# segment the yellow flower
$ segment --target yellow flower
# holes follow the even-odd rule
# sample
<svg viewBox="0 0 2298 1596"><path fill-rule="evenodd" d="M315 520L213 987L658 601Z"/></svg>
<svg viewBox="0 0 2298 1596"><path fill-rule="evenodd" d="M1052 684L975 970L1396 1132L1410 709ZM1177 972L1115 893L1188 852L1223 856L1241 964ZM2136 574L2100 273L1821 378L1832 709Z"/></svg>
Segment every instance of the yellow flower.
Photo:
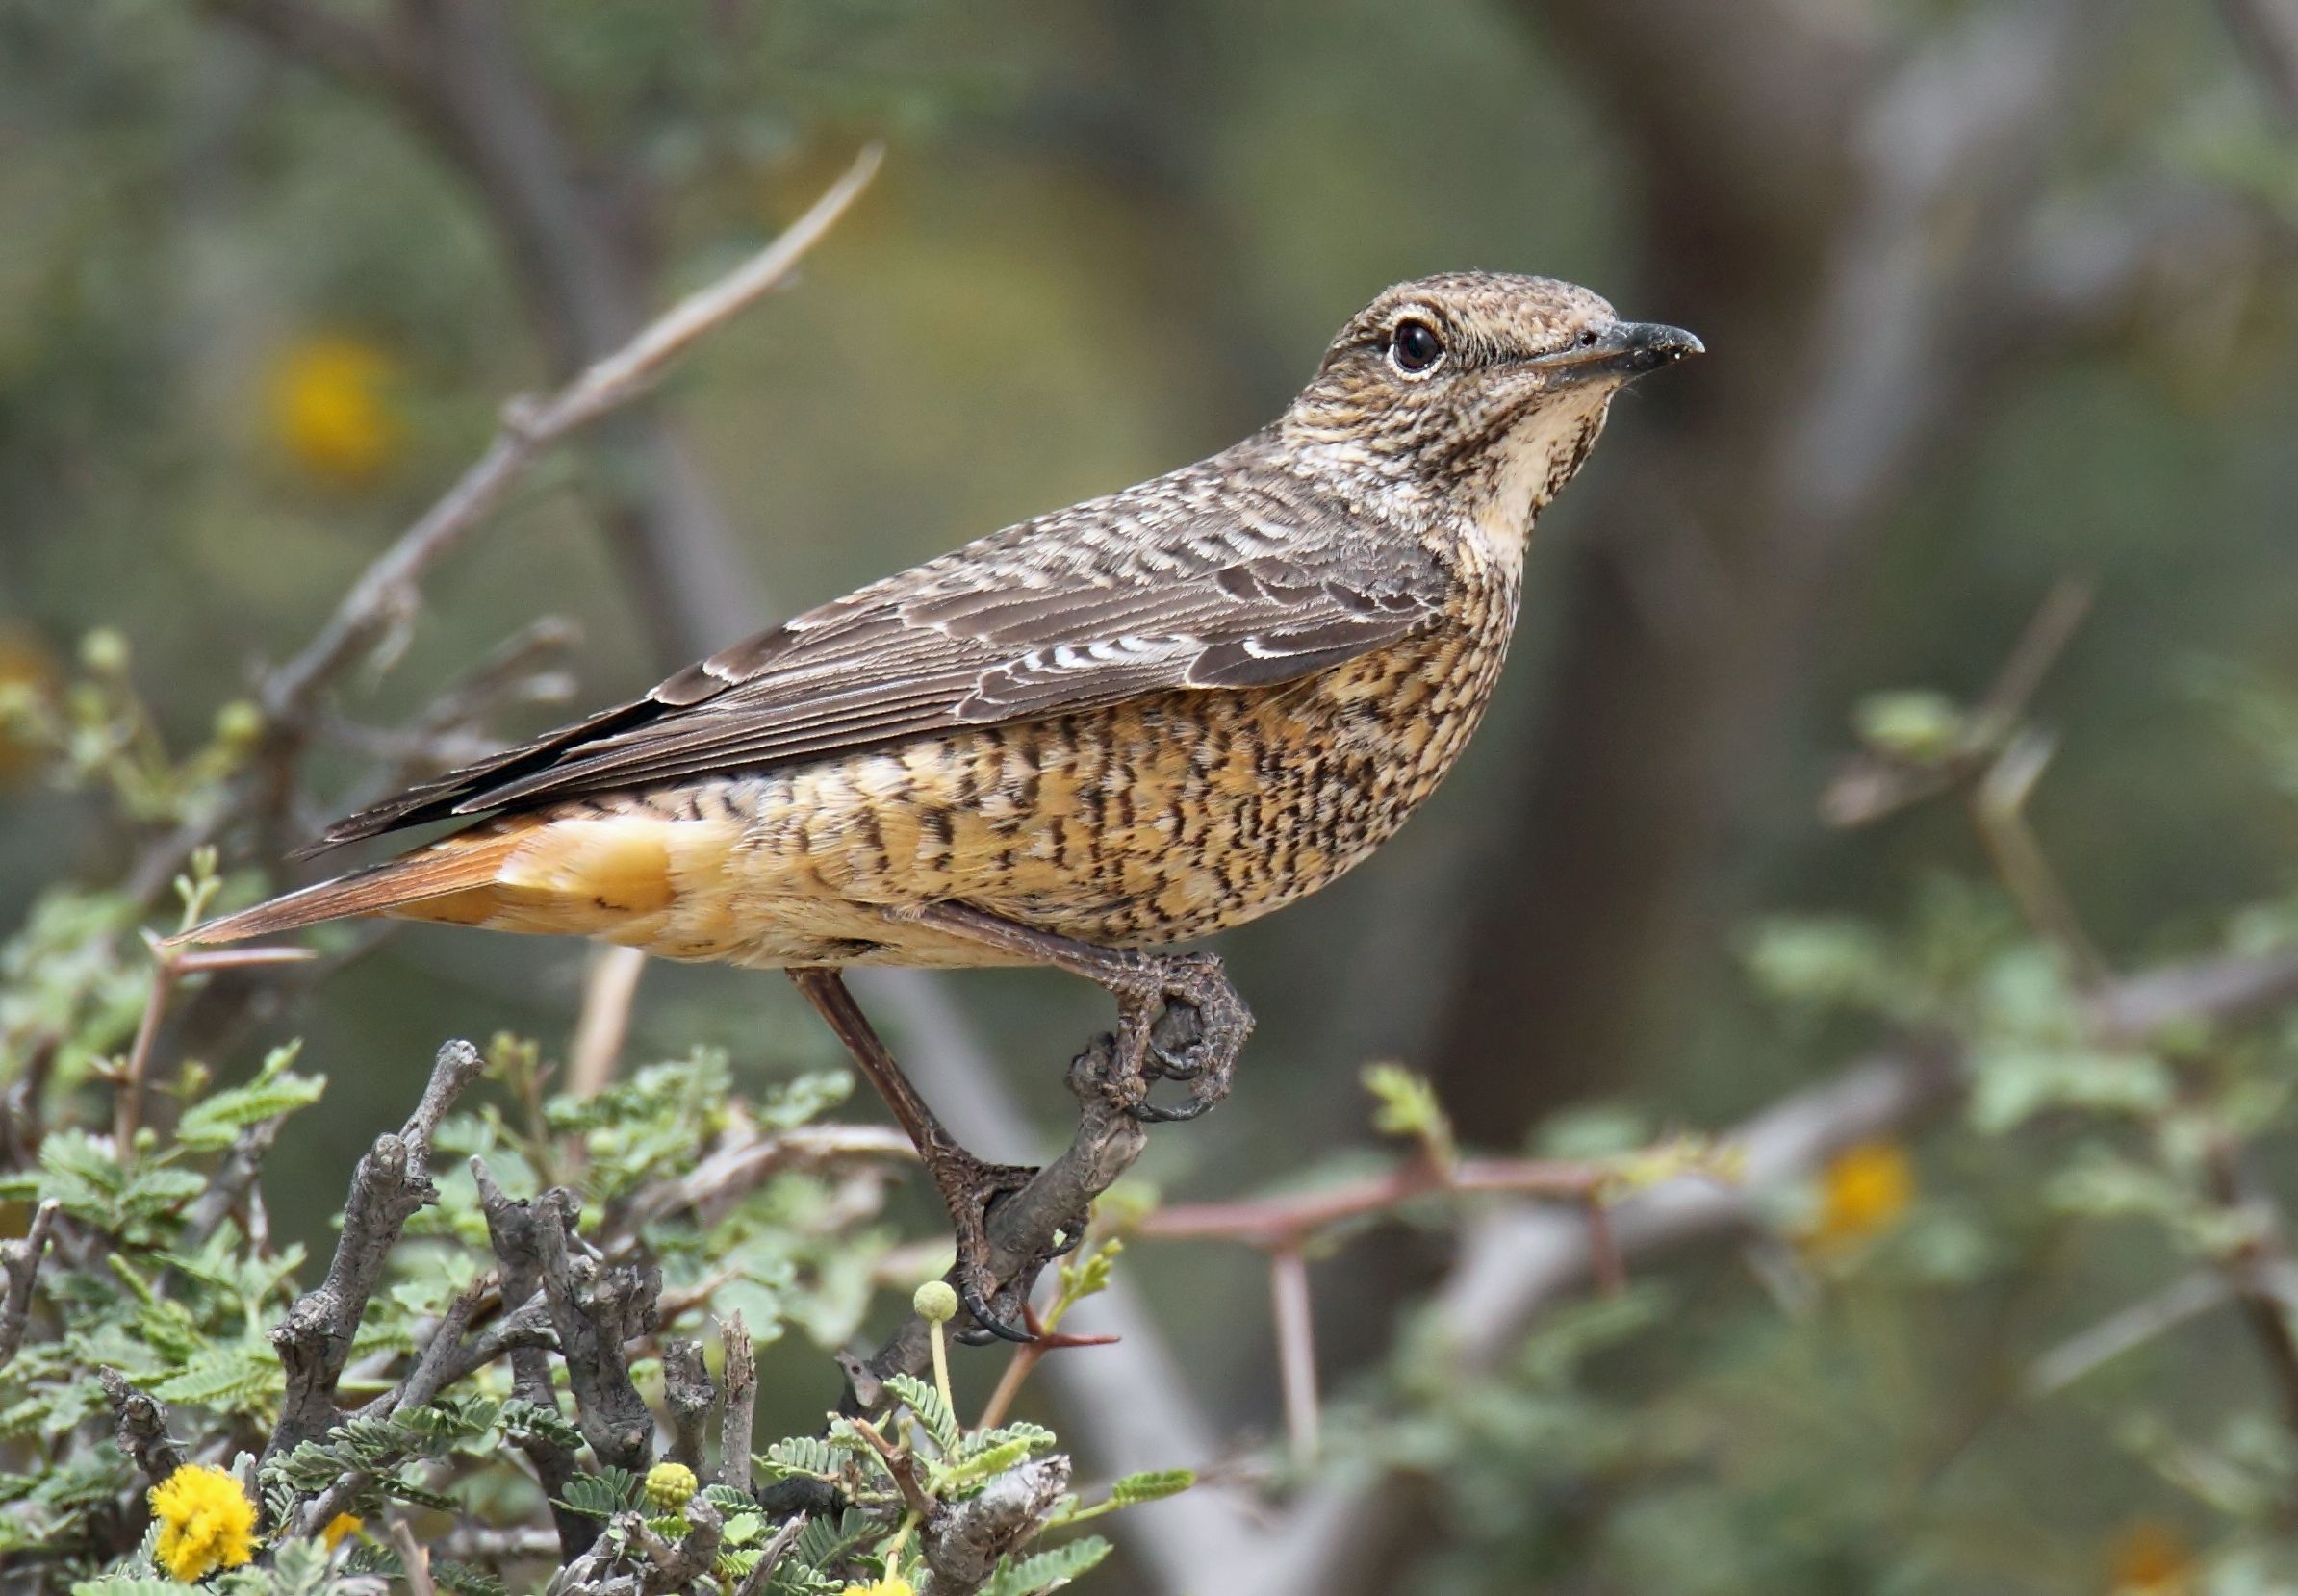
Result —
<svg viewBox="0 0 2298 1596"><path fill-rule="evenodd" d="M328 1549L332 1551L345 1538L365 1533L363 1519L348 1512L343 1512L335 1516L321 1531L321 1537Z"/></svg>
<svg viewBox="0 0 2298 1596"><path fill-rule="evenodd" d="M311 474L338 486L358 487L373 481L396 453L400 440L399 420L387 393L397 367L390 355L379 347L354 338L323 334L292 344L276 363L268 380L268 414L274 437L290 455Z"/></svg>
<svg viewBox="0 0 2298 1596"><path fill-rule="evenodd" d="M697 1493L698 1481L692 1470L682 1464L666 1461L654 1464L645 1477L644 1491L648 1505L659 1511L674 1511L683 1507Z"/></svg>
<svg viewBox="0 0 2298 1596"><path fill-rule="evenodd" d="M2158 1521L2142 1520L2123 1531L2110 1545L2108 1555L2110 1588L2118 1596L2187 1596L2192 1589L2192 1557L2182 1536L2173 1529Z"/></svg>
<svg viewBox="0 0 2298 1596"><path fill-rule="evenodd" d="M1914 1199L1916 1182L1913 1166L1904 1150L1895 1142L1872 1141L1849 1148L1827 1163L1821 1177L1821 1209L1807 1239L1820 1249L1840 1248L1871 1239L1895 1226Z"/></svg>
<svg viewBox="0 0 2298 1596"><path fill-rule="evenodd" d="M839 1596L915 1596L913 1588L905 1579L895 1577L867 1585L849 1585Z"/></svg>
<svg viewBox="0 0 2298 1596"><path fill-rule="evenodd" d="M244 1565L254 1555L255 1508L233 1475L217 1468L186 1463L147 1494L158 1524L157 1560L175 1579L189 1584L217 1570Z"/></svg>

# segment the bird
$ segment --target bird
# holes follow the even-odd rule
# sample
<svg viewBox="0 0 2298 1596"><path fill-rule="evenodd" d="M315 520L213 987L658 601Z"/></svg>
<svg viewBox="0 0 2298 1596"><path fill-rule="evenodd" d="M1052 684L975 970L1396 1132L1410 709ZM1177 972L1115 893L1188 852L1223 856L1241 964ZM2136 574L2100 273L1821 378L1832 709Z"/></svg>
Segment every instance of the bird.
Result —
<svg viewBox="0 0 2298 1596"><path fill-rule="evenodd" d="M1519 613L1526 545L1539 517L1586 461L1623 385L1703 350L1679 327L1622 319L1594 291L1552 278L1468 270L1392 285L1340 329L1310 381L1275 420L1229 448L1139 485L1021 521L732 644L635 698L401 792L327 827L311 852L446 821L458 828L379 863L210 921L177 940L219 943L370 915L603 940L667 958L784 970L845 1044L916 1145L953 1221L956 1285L976 1333L1029 1339L989 1268L988 1209L1032 1172L980 1161L948 1131L906 1078L843 983L848 966L1055 966L1112 993L1119 1020L1102 1090L1141 1120L1192 1118L1225 1097L1253 1018L1214 954L1182 946L1256 919L1332 882L1386 842L1453 767L1490 701ZM1187 1083L1183 1102L1153 1099L1159 1080Z"/></svg>

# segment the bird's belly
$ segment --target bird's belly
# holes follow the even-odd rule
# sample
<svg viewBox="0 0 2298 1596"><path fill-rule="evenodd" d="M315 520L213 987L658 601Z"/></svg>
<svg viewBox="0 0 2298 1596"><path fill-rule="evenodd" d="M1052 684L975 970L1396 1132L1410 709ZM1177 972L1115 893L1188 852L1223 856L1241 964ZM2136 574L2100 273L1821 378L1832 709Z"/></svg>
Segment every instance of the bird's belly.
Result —
<svg viewBox="0 0 2298 1596"><path fill-rule="evenodd" d="M668 908L603 933L673 958L728 960L759 967L855 963L955 968L1010 961L978 945L901 919L903 906L956 899L1041 929L1108 946L1153 946L1199 937L1256 918L1333 880L1383 843L1440 781L1468 739L1498 667L1497 652L1458 641L1374 655L1314 679L1269 690L1161 695L1103 711L951 735L640 797L649 807L720 829L730 841L685 874Z"/></svg>

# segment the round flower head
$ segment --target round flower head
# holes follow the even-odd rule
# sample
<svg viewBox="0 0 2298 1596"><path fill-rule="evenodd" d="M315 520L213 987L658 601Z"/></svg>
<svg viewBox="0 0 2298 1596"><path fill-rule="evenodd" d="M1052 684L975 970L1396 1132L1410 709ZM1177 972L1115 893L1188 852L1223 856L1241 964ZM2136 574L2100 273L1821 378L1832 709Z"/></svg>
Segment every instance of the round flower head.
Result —
<svg viewBox="0 0 2298 1596"><path fill-rule="evenodd" d="M664 1461L652 1466L645 1478L644 1490L648 1505L658 1511L675 1511L682 1507L698 1491L698 1480L692 1470L680 1463Z"/></svg>
<svg viewBox="0 0 2298 1596"><path fill-rule="evenodd" d="M160 1527L156 1549L157 1560L175 1580L190 1583L218 1570L246 1564L254 1556L255 1508L234 1477L221 1469L186 1463L149 1492L149 1503Z"/></svg>

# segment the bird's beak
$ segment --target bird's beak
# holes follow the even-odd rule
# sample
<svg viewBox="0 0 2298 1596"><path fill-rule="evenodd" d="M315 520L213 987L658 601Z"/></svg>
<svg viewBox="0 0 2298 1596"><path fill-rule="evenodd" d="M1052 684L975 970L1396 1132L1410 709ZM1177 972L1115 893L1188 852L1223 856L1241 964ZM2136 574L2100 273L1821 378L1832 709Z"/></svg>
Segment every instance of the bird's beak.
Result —
<svg viewBox="0 0 2298 1596"><path fill-rule="evenodd" d="M1529 364L1553 374L1550 380L1558 385L1605 378L1624 381L1705 351L1701 341L1686 330L1661 323L1615 321L1592 342L1538 358Z"/></svg>

